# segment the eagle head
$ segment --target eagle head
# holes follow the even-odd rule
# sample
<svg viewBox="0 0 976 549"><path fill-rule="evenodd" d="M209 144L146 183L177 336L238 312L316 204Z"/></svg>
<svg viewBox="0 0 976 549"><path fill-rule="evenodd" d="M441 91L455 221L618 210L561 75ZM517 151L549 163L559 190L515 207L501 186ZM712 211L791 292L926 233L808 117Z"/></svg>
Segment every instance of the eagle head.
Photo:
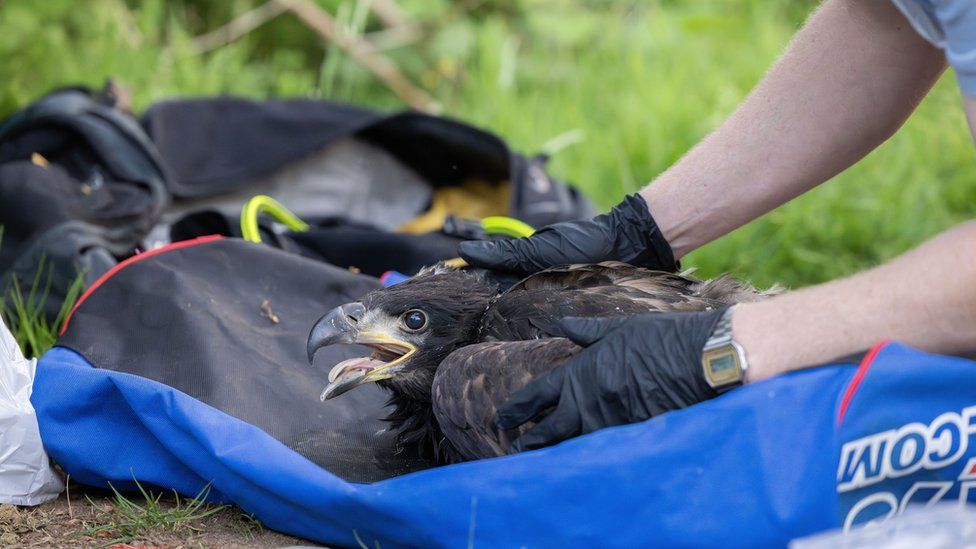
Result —
<svg viewBox="0 0 976 549"><path fill-rule="evenodd" d="M329 373L329 383L321 395L322 400L333 398L362 384L376 382L398 394L417 400L429 401L434 375L441 361L451 352L475 340L482 316L490 301L497 293L497 286L478 274L437 265L402 283L368 293L359 301L342 305L325 314L313 327L308 338L307 349L310 362L319 348L335 344L362 344L374 350L370 356L348 359L335 365Z"/></svg>

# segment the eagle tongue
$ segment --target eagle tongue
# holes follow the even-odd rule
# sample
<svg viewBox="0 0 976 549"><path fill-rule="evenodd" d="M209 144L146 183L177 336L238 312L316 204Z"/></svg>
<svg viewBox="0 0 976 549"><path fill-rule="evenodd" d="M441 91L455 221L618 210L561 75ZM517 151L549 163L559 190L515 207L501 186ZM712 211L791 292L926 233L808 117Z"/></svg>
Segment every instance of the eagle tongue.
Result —
<svg viewBox="0 0 976 549"><path fill-rule="evenodd" d="M358 372L360 376L365 375L365 373L378 367L386 364L386 362L369 357L358 357L345 360L335 365L330 371L328 376L328 380L330 384L349 376L354 375Z"/></svg>

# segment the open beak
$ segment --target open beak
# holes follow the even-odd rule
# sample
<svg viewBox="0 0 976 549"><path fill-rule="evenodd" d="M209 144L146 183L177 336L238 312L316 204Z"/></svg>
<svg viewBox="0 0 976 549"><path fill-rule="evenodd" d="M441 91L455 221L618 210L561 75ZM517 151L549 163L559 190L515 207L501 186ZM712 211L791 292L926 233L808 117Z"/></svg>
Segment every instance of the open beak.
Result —
<svg viewBox="0 0 976 549"><path fill-rule="evenodd" d="M328 384L320 396L323 401L337 396L363 384L393 377L403 369L402 363L416 351L416 346L379 331L361 331L359 325L365 313L365 309L361 303L355 302L335 308L320 319L311 330L307 343L307 352L310 363L318 349L335 344L360 344L372 348L374 352L368 357L352 358L335 365L330 371Z"/></svg>

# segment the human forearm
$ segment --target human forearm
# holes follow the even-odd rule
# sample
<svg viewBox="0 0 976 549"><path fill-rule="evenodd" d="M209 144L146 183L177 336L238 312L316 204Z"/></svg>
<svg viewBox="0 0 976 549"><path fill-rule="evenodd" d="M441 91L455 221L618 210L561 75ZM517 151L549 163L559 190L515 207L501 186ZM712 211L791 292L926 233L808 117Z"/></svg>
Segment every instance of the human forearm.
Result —
<svg viewBox="0 0 976 549"><path fill-rule="evenodd" d="M677 258L753 219L836 175L879 145L901 125L943 71L946 64L941 52L916 35L890 2L865 2L861 0L830 0L812 16L785 53L737 110L715 131L641 192Z"/></svg>
<svg viewBox="0 0 976 549"><path fill-rule="evenodd" d="M975 144L976 142L976 97L968 96L964 96L964 108L968 122L969 128Z"/></svg>
<svg viewBox="0 0 976 549"><path fill-rule="evenodd" d="M762 302L742 304L737 307L733 319L733 335L743 346L749 365L748 379L754 381L808 366L820 364L859 352L886 338L894 339L931 352L955 354L976 350L976 286L976 220L950 230L885 264L853 276L781 295Z"/></svg>

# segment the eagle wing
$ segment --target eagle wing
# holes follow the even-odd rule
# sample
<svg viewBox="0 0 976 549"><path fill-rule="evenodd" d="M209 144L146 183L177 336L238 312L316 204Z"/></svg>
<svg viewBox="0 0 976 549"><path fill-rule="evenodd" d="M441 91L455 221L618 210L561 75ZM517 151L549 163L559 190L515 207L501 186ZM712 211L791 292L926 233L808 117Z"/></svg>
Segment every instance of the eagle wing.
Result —
<svg viewBox="0 0 976 549"><path fill-rule="evenodd" d="M758 300L764 294L743 283L727 277L704 281L676 274L645 269L618 262L607 262L598 264L568 265L549 269L523 279L492 301L481 320L478 343L454 351L441 362L434 379L432 390L433 411L443 436L441 455L449 462L505 455L511 442L533 425L527 424L514 431L500 431L494 423L497 410L514 393L534 379L569 359L580 348L564 337L558 322L567 316L590 317L628 316L651 311L680 311L703 310L732 303Z"/></svg>
<svg viewBox="0 0 976 549"><path fill-rule="evenodd" d="M703 310L732 303L756 300L764 295L751 287L728 277L704 281L687 276L642 268L619 262L606 262L597 264L582 264L554 267L527 277L493 300L482 319L479 334L482 341L514 341L563 335L558 322L565 317L602 317L627 316L652 311L680 311Z"/></svg>
<svg viewBox="0 0 976 549"><path fill-rule="evenodd" d="M499 430L494 423L497 410L509 397L536 377L563 363L580 348L565 338L549 338L527 341L499 341L474 344L456 350L442 361L434 379L432 390L433 412L445 439L438 449L447 462L453 462L505 455L511 442L533 424L527 424L516 430L507 431Z"/></svg>

